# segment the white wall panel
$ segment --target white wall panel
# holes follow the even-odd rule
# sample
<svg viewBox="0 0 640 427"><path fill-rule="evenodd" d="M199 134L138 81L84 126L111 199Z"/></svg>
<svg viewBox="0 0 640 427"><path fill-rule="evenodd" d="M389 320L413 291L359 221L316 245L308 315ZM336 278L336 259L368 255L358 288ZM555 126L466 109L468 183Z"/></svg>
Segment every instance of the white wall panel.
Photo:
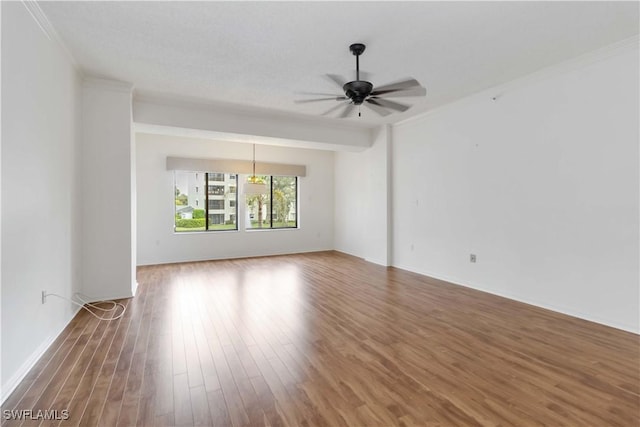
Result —
<svg viewBox="0 0 640 427"><path fill-rule="evenodd" d="M493 100L498 90L484 92L393 128L393 172L394 264L400 267L631 331L639 332L639 166L638 49L634 47L578 68L548 75L540 80L506 90ZM470 253L477 254L477 264L469 263Z"/></svg>

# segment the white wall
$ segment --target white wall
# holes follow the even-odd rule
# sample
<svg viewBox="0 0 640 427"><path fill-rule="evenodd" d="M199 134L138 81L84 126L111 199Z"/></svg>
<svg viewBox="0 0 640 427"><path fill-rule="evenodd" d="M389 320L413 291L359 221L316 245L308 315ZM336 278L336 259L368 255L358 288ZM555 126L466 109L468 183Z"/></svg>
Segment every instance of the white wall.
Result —
<svg viewBox="0 0 640 427"><path fill-rule="evenodd" d="M639 165L638 48L636 44L605 55L587 64L504 90L487 91L425 116L393 127L393 163L394 266L451 281L634 332L639 332ZM469 263L469 253L477 253L477 264ZM490 97L502 93L494 103Z"/></svg>
<svg viewBox="0 0 640 427"><path fill-rule="evenodd" d="M77 186L79 129L80 79L70 61L56 43L47 37L22 3L2 2L2 285L1 289L2 323L1 335L2 399L8 394L70 319L76 310L68 303L50 296L46 304L41 303L41 290L69 297L79 289L79 190Z"/></svg>
<svg viewBox="0 0 640 427"><path fill-rule="evenodd" d="M131 297L135 292L135 238L135 155L132 140L132 89L129 84L102 79L85 79L83 83L82 150L82 210L83 232L82 245L83 253L82 274L83 292L98 299Z"/></svg>
<svg viewBox="0 0 640 427"><path fill-rule="evenodd" d="M333 153L329 151L290 148L259 145L256 149L256 159L265 162L303 164L307 166L307 176L299 179L299 229L187 233L174 233L174 191L173 172L166 170L166 156L205 158L252 159L252 146L248 144L171 136L152 135L139 133L136 137L137 156L137 225L138 265L291 253L333 249ZM242 198L240 193L239 206L243 207ZM240 210L238 218L245 217Z"/></svg>
<svg viewBox="0 0 640 427"><path fill-rule="evenodd" d="M389 265L390 259L389 233L390 229L389 183L390 143L389 135L390 129L386 126L381 126L374 132L372 147L361 153L336 152L335 159L336 184L335 189L335 234L334 238L336 250L357 256L381 265Z"/></svg>

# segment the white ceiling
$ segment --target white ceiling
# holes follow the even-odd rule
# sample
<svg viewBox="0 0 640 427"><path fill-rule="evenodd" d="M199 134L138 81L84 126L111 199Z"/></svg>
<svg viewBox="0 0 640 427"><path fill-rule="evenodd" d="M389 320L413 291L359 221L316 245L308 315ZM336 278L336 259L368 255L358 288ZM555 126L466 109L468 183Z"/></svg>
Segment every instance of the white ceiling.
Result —
<svg viewBox="0 0 640 427"><path fill-rule="evenodd" d="M359 63L375 86L410 77L417 78L428 90L425 98L398 98L394 100L415 104L407 112L383 118L363 107L362 117L343 119L366 126L397 121L637 34L639 27L639 2L362 2L43 2L39 4L85 73L132 82L141 93L159 93L316 116L334 106L334 101L294 105L293 100L311 98L298 93L303 91L341 94L340 89L323 75L332 72L352 79L356 58L347 50L350 43L361 42L368 46Z"/></svg>

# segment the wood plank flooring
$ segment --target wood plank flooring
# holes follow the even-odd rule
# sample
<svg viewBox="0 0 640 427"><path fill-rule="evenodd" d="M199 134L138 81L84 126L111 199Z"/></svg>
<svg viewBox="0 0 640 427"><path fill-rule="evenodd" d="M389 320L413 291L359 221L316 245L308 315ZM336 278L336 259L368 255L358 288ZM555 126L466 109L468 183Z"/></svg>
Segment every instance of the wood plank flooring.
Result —
<svg viewBox="0 0 640 427"><path fill-rule="evenodd" d="M310 254L139 267L137 297L125 301L127 312L119 321L100 322L81 311L2 406L3 410L69 410L69 420L6 420L3 425L124 426L435 426L467 425L640 426L640 351L639 336L393 268L384 268L335 251Z"/></svg>

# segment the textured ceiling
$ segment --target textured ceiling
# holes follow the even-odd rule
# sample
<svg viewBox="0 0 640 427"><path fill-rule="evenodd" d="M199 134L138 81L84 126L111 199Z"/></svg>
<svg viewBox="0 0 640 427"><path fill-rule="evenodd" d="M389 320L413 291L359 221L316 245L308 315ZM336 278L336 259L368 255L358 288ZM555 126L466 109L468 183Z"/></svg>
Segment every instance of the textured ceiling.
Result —
<svg viewBox="0 0 640 427"><path fill-rule="evenodd" d="M639 25L638 2L599 2L151 2L39 2L41 7L83 70L88 73L130 82L145 93L159 93L289 112L318 115L333 106L334 101L294 105L293 100L309 98L298 92L320 92L341 94L340 89L323 75L331 73L353 78L355 59L348 50L349 43L361 42L368 46L359 63L375 86L410 77L417 78L427 89L427 97L395 99L415 104L407 112L383 118L363 107L362 116L342 120L369 125L397 121L637 34Z"/></svg>

